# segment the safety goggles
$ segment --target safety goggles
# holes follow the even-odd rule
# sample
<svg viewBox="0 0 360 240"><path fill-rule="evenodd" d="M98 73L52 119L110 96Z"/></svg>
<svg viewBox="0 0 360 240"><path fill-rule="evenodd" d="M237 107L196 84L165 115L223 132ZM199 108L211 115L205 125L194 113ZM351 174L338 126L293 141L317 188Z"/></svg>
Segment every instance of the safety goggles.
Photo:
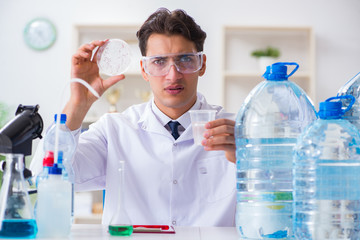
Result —
<svg viewBox="0 0 360 240"><path fill-rule="evenodd" d="M194 73L200 70L202 66L203 62L203 52L198 52L196 53L182 53L158 55L154 56L144 57L142 59L143 66L146 73L152 76L162 76L167 75L171 67L171 66L175 66L177 71L184 74Z"/></svg>

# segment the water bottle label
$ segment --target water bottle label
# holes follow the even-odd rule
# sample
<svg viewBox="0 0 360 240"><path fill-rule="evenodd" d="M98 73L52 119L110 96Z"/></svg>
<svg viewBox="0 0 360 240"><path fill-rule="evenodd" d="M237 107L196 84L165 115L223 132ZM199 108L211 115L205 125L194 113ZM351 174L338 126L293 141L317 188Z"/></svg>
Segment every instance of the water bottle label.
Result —
<svg viewBox="0 0 360 240"><path fill-rule="evenodd" d="M259 201L263 202L264 201L268 202L285 201L292 201L293 199L293 197L292 192L253 192L255 193L248 192L238 193L238 201L245 201L243 202L252 201Z"/></svg>

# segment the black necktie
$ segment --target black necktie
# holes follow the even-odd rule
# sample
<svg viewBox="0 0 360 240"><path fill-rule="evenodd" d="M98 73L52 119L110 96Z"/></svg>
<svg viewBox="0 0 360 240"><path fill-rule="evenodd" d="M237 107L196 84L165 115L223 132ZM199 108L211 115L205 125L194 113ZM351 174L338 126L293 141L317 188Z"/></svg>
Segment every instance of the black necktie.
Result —
<svg viewBox="0 0 360 240"><path fill-rule="evenodd" d="M171 133L175 140L179 137L178 127L180 124L179 122L175 121L170 121L168 124L170 128L172 133Z"/></svg>

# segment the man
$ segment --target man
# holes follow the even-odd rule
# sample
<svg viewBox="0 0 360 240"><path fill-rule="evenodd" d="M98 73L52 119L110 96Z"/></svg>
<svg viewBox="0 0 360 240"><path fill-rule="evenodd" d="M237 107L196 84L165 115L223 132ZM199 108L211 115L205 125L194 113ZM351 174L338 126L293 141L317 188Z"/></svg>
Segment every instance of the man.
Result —
<svg viewBox="0 0 360 240"><path fill-rule="evenodd" d="M103 219L104 225L109 223L118 203L117 195L118 187L117 171L119 160L125 161L125 175L126 189L121 189L125 199L125 208L133 224L165 224L195 226L233 226L235 213L235 153L234 126L233 115L225 113L221 107L208 104L203 96L197 92L198 78L204 74L206 69L206 55L202 53L206 33L182 10L169 11L165 9L159 9L148 18L137 33L141 52L144 57L141 62L142 77L149 83L154 97L149 102L131 107L121 113L106 114L102 117L80 136L79 129L88 110L97 98L79 83L72 83L70 99L63 110L67 115L67 125L78 139L78 146L73 161L73 166L75 173L75 189L80 191L106 189ZM85 80L101 95L111 86L124 79L124 75L114 76L106 80L101 79L95 59L91 60L92 52L97 46L101 46L107 41L95 41L80 47L72 59L72 78L79 78ZM194 145L189 113L190 109L217 109L217 119L208 123L202 146ZM172 137L169 121L177 121L181 124L178 128L179 137Z"/></svg>

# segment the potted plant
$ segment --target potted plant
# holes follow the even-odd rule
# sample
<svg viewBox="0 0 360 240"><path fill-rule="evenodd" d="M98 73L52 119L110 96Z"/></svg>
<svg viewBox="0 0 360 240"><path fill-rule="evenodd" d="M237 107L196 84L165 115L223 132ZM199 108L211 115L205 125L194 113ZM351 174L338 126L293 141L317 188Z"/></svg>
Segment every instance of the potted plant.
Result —
<svg viewBox="0 0 360 240"><path fill-rule="evenodd" d="M258 59L259 66L261 71L265 71L267 66L268 66L275 62L278 57L280 56L280 52L279 49L271 46L266 47L268 48L262 49L258 49L251 52L251 56L252 56Z"/></svg>

